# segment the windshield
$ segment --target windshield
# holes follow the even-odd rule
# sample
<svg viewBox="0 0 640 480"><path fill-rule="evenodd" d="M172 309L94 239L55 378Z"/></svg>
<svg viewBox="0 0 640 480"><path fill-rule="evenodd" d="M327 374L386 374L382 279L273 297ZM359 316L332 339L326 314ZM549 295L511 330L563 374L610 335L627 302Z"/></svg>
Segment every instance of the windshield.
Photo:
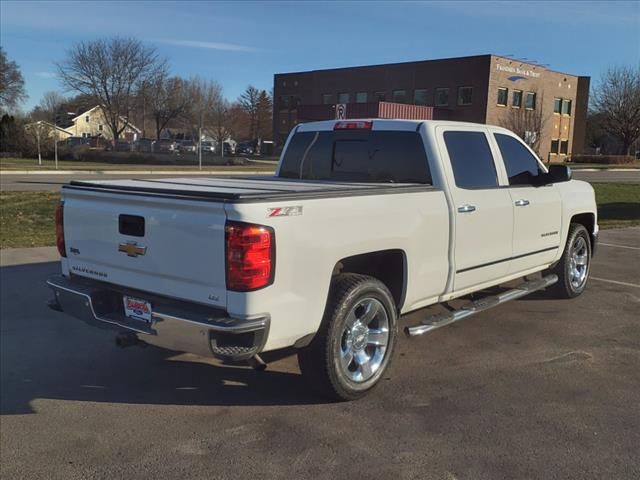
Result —
<svg viewBox="0 0 640 480"><path fill-rule="evenodd" d="M431 179L423 143L418 133L409 131L381 131L360 130L356 131L338 131L304 132L296 133L290 141L281 164L279 176L286 178L345 181L362 183L373 182L416 183L431 184Z"/></svg>

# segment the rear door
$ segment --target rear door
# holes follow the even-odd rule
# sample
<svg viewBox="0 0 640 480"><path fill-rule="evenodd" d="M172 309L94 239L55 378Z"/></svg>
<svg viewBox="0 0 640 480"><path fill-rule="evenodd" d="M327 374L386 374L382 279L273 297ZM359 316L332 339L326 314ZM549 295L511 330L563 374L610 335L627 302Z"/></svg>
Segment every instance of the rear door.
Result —
<svg viewBox="0 0 640 480"><path fill-rule="evenodd" d="M561 218L562 214L560 194L553 185L542 185L539 176L545 172L537 158L520 139L510 134L495 132L493 135L504 164L509 184L509 192L514 212L513 256L508 273L518 273L552 261L556 257L560 242Z"/></svg>
<svg viewBox="0 0 640 480"><path fill-rule="evenodd" d="M445 162L443 166L447 175L453 206L453 221L455 225L454 254L455 271L453 290L459 291L504 277L507 273L512 252L513 215L511 198L507 189L500 188L497 165L490 147L487 128L479 127L440 127L438 138Z"/></svg>

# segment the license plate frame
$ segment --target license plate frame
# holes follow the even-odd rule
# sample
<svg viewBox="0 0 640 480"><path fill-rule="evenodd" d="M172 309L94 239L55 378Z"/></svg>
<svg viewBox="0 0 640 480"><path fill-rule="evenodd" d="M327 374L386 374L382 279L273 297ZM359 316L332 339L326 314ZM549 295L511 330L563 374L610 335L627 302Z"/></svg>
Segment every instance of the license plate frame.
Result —
<svg viewBox="0 0 640 480"><path fill-rule="evenodd" d="M143 299L124 295L123 300L125 316L129 318L149 324L152 322L152 313L153 312L151 303Z"/></svg>

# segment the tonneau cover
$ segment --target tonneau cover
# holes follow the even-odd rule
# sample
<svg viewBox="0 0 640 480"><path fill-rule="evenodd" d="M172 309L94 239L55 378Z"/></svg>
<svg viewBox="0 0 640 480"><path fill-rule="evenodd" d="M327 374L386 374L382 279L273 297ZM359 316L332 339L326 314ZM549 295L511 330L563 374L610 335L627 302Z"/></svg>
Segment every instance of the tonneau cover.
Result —
<svg viewBox="0 0 640 480"><path fill-rule="evenodd" d="M299 180L270 176L260 177L252 176L250 177L206 177L190 178L186 177L170 178L88 181L73 181L65 188L83 188L147 194L196 197L220 201L253 201L283 199L294 197L298 198L346 196L395 193L400 189L404 192L408 190L424 191L432 186L420 184L369 183L357 183Z"/></svg>

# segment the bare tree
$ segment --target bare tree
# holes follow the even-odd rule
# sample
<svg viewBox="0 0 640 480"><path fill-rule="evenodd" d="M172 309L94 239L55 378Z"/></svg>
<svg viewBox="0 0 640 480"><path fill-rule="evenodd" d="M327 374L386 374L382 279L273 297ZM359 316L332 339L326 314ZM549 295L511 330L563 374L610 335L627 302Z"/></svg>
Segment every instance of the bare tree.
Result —
<svg viewBox="0 0 640 480"><path fill-rule="evenodd" d="M149 82L145 98L152 117L154 118L156 131L156 139L159 139L162 131L171 120L178 118L185 113L189 105L190 97L190 92L184 80L177 77L169 78L163 70Z"/></svg>
<svg viewBox="0 0 640 480"><path fill-rule="evenodd" d="M541 133L544 129L546 124L546 118L543 114L540 105L543 105L543 97L538 99L537 92L533 92L538 105L534 105L534 108L512 108L507 111L505 116L500 119L500 126L509 129L525 141L529 147L539 155Z"/></svg>
<svg viewBox="0 0 640 480"><path fill-rule="evenodd" d="M262 139L271 137L272 133L272 123L273 119L272 106L272 98L264 89L260 93L258 100L256 124L256 134L258 138Z"/></svg>
<svg viewBox="0 0 640 480"><path fill-rule="evenodd" d="M599 83L593 93L593 112L602 115L604 129L614 137L621 141L624 154L629 155L631 147L635 140L640 138L640 64L635 67L626 66L609 68L602 76Z"/></svg>
<svg viewBox="0 0 640 480"><path fill-rule="evenodd" d="M2 47L0 45L0 107L9 110L15 109L19 104L27 98L26 92L24 86L24 80L18 65L13 61L9 61Z"/></svg>
<svg viewBox="0 0 640 480"><path fill-rule="evenodd" d="M239 105L245 110L249 118L249 133L251 140L257 137L257 128L259 109L260 96L261 92L250 84L241 95L238 100Z"/></svg>
<svg viewBox="0 0 640 480"><path fill-rule="evenodd" d="M134 105L134 95L136 87L145 79L152 78L161 70L166 69L166 62L159 58L154 48L144 46L140 41L132 38L113 38L79 43L67 52L67 58L56 66L64 85L70 90L95 98L98 102L115 142L128 125L128 119Z"/></svg>
<svg viewBox="0 0 640 480"><path fill-rule="evenodd" d="M47 114L49 121L56 121L56 116L60 113L63 106L67 101L67 100L63 95L56 91L47 91L43 96L41 100L39 105L41 110Z"/></svg>

